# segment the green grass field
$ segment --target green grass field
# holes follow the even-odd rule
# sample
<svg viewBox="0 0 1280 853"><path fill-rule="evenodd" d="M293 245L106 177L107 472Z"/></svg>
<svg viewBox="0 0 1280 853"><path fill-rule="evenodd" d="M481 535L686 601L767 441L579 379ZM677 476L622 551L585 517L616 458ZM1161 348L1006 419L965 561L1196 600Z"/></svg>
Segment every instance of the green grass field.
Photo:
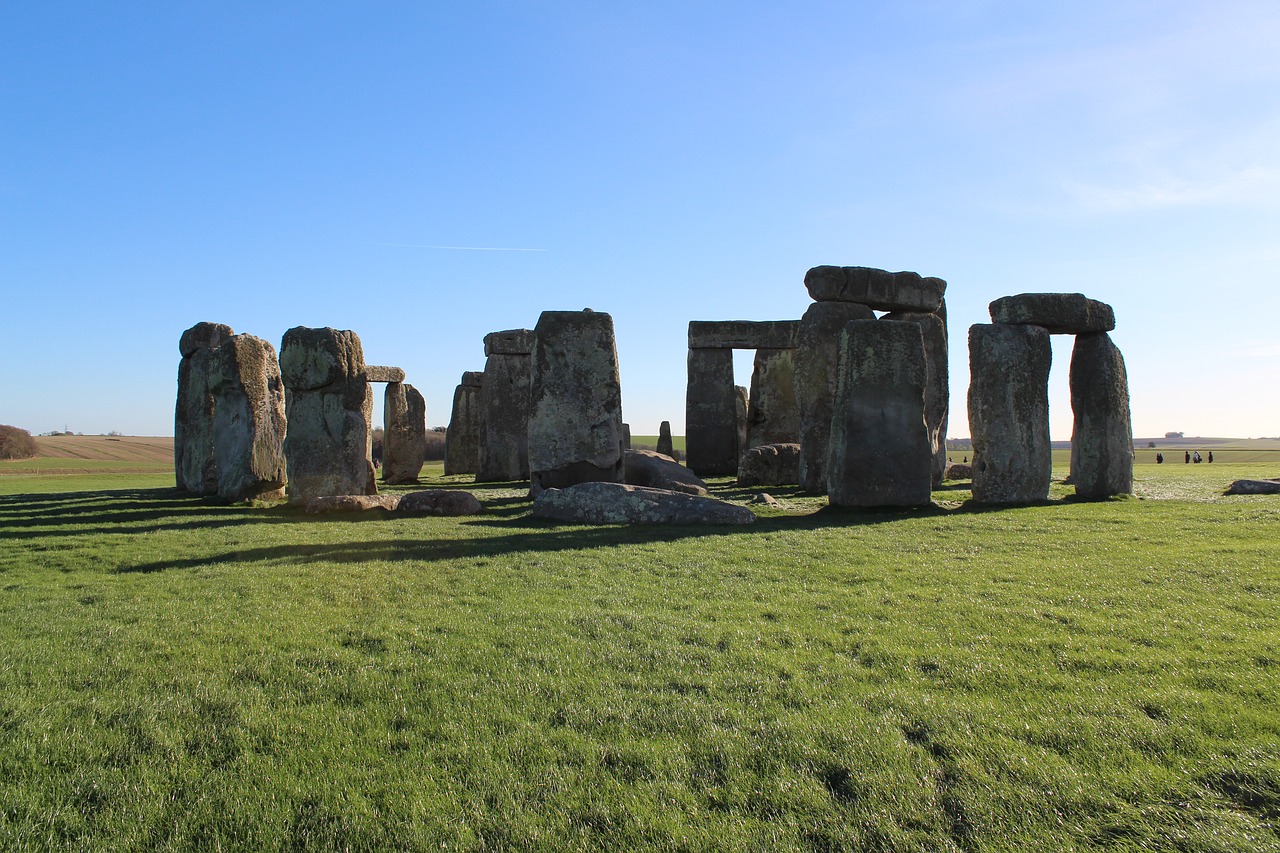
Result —
<svg viewBox="0 0 1280 853"><path fill-rule="evenodd" d="M967 484L947 484L928 511L842 514L788 488L768 490L783 502L749 529L554 525L532 519L520 484L476 487L428 468L434 481L475 491L487 513L477 518L310 517L285 508L227 507L174 494L171 475L97 472L44 477L9 472L0 484L0 849L929 850L1280 850L1280 498L1221 496L1236 476L1280 476L1280 461L1158 466L1139 462L1136 499L1076 504L1057 483L1047 505L999 510L969 506ZM756 493L719 480L713 490L738 502Z"/></svg>

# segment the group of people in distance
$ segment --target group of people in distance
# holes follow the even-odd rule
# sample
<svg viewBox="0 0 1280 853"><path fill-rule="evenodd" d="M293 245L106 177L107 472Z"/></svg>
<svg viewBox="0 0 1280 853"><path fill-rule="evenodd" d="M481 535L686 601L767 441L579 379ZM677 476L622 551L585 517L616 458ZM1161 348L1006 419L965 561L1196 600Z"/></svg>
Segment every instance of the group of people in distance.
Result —
<svg viewBox="0 0 1280 853"><path fill-rule="evenodd" d="M1193 463L1198 464L1204 460L1198 450L1196 451L1185 451L1184 458L1185 465ZM1163 453L1157 452L1156 457L1156 463L1161 465L1164 461ZM1212 450L1207 452L1207 462L1212 463L1214 459Z"/></svg>

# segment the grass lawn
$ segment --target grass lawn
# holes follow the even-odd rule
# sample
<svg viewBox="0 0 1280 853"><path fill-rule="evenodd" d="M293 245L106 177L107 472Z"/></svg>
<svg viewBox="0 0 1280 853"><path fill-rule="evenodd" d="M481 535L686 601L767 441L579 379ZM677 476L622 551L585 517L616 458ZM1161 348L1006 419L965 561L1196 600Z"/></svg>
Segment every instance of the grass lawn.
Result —
<svg viewBox="0 0 1280 853"><path fill-rule="evenodd" d="M484 516L456 519L302 515L290 509L219 505L174 494L171 475L96 473L0 476L0 849L1063 850L1075 849L1280 850L1280 498L1221 496L1233 478L1280 475L1280 462L1138 465L1136 499L1076 504L1059 484L1047 505L999 510L972 508L965 484L946 484L929 511L842 514L788 488L768 490L783 502L750 528L578 526L532 520L521 484L475 486L428 468L434 482L471 489L487 506ZM723 480L714 491L736 502L755 494Z"/></svg>

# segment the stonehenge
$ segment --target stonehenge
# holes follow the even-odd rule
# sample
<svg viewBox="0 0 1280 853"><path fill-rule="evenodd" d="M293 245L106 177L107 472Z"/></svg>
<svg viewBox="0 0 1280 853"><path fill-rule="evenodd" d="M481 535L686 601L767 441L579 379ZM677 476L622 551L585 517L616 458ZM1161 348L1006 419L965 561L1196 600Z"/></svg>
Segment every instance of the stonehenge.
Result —
<svg viewBox="0 0 1280 853"><path fill-rule="evenodd" d="M921 328L913 323L854 320L841 331L839 357L827 469L827 490L831 505L858 508L913 506L930 503L934 452L926 425L925 406L928 372Z"/></svg>
<svg viewBox="0 0 1280 853"><path fill-rule="evenodd" d="M657 453L673 458L675 457L671 432L670 422L665 420L660 423L659 435L656 449Z"/></svg>
<svg viewBox="0 0 1280 853"><path fill-rule="evenodd" d="M202 322L184 331L180 337L179 348L181 356L178 369L174 446L176 484L179 489L194 495L212 495L217 493L218 477L213 446L214 401L208 387L208 378L214 350L235 334L228 325Z"/></svg>
<svg viewBox="0 0 1280 853"><path fill-rule="evenodd" d="M461 382L455 389L450 420L447 428L444 470L445 475L474 474L478 471L485 431L483 389L483 372L467 371L462 374Z"/></svg>
<svg viewBox="0 0 1280 853"><path fill-rule="evenodd" d="M743 450L769 444L798 443L800 414L796 398L794 375L794 349L757 349L755 352L747 410L747 436Z"/></svg>
<svg viewBox="0 0 1280 853"><path fill-rule="evenodd" d="M528 426L528 463L531 491L535 495L547 488L563 488L586 482L621 482L623 478L623 451L626 443L621 412L621 390L612 317L606 313L587 311L544 311L535 326L530 372Z"/></svg>
<svg viewBox="0 0 1280 853"><path fill-rule="evenodd" d="M312 497L343 495L377 495L371 455L373 401L360 340L354 332L325 328L294 327L284 333L279 360L286 393L286 414L288 425L284 445L288 470L290 503L302 504Z"/></svg>
<svg viewBox="0 0 1280 853"><path fill-rule="evenodd" d="M534 342L534 330L514 329L489 334L483 339L486 362L483 378L483 436L476 482L500 482L529 479L528 441L528 423L530 403L530 365Z"/></svg>
<svg viewBox="0 0 1280 853"><path fill-rule="evenodd" d="M1070 365L1070 396L1074 417L1071 451L1071 479L1078 497L1086 499L1100 499L1133 492L1133 447L1127 375L1123 356L1105 331L1077 334Z"/></svg>
<svg viewBox="0 0 1280 853"><path fill-rule="evenodd" d="M217 475L217 496L228 501L283 499L288 478L284 447L286 431L285 395L277 355L270 343L248 334L234 335L214 349L208 375L208 387L214 402L213 449Z"/></svg>
<svg viewBox="0 0 1280 853"><path fill-rule="evenodd" d="M382 459L383 481L389 484L403 484L416 482L425 460L426 448L425 398L412 385L397 381L387 381L384 399L384 425ZM372 375L367 370L366 379Z"/></svg>

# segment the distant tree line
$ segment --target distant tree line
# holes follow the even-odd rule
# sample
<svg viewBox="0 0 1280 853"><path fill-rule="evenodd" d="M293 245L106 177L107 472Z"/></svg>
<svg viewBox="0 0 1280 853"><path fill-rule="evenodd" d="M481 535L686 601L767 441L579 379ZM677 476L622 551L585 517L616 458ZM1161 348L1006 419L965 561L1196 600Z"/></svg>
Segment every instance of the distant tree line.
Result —
<svg viewBox="0 0 1280 853"><path fill-rule="evenodd" d="M0 425L0 459L22 459L34 457L37 453L35 440L27 430L8 425Z"/></svg>

